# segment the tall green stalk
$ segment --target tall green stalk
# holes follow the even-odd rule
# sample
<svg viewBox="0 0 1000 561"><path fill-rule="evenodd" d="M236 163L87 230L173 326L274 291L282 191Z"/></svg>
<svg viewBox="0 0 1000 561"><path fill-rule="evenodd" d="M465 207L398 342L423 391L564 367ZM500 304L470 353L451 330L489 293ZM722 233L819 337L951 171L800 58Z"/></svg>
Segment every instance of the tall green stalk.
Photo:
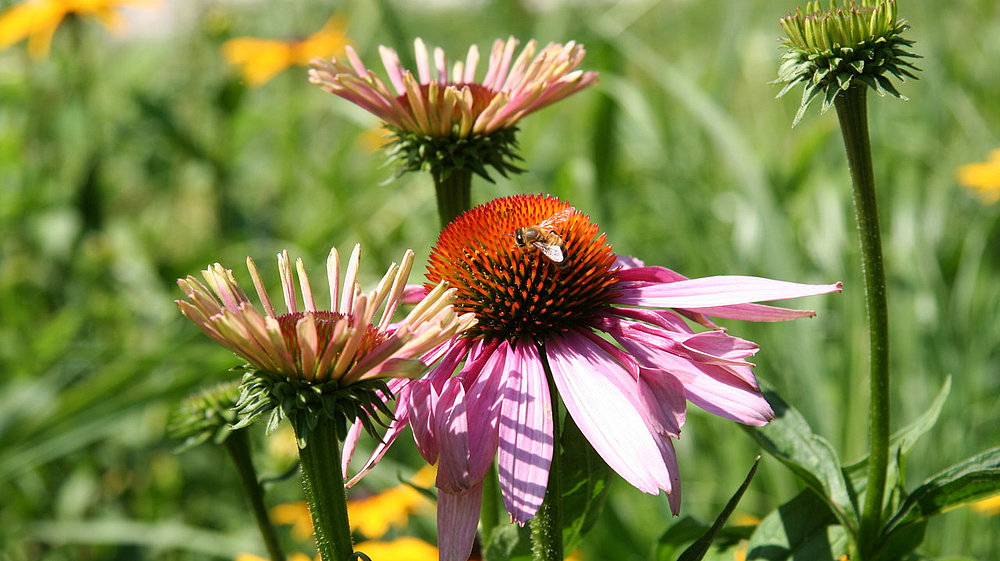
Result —
<svg viewBox="0 0 1000 561"><path fill-rule="evenodd" d="M854 191L854 205L861 243L870 339L870 448L866 497L861 517L858 539L859 553L862 561L868 559L876 547L882 520L882 511L889 456L889 432L890 416L888 352L889 348L886 286L866 108L866 85L853 85L835 97L835 104L844 140Z"/></svg>
<svg viewBox="0 0 1000 561"><path fill-rule="evenodd" d="M316 426L309 430L306 447L299 449L305 494L312 517L318 553L323 561L345 561L353 552L353 547L347 509L346 495L341 468L341 443L336 433L334 422L320 414Z"/></svg>
<svg viewBox="0 0 1000 561"><path fill-rule="evenodd" d="M562 510L561 468L559 441L560 437L559 398L544 348L540 348L540 354L549 388L551 402L553 425L552 429L553 439L553 450L548 481L542 505L534 517L530 520L532 553L534 561L564 561L564 556L562 527L563 529Z"/></svg>
<svg viewBox="0 0 1000 561"><path fill-rule="evenodd" d="M465 168L456 168L445 174L439 169L432 170L432 175L434 179L438 212L442 229L462 213L471 208L471 191L472 171Z"/></svg>
<svg viewBox="0 0 1000 561"><path fill-rule="evenodd" d="M245 493L251 508L251 512L260 532L269 556L272 561L284 561L285 557L276 532L267 512L263 496L263 490L258 480L252 461L249 442L248 429L233 429L224 442L224 446L236 467Z"/></svg>

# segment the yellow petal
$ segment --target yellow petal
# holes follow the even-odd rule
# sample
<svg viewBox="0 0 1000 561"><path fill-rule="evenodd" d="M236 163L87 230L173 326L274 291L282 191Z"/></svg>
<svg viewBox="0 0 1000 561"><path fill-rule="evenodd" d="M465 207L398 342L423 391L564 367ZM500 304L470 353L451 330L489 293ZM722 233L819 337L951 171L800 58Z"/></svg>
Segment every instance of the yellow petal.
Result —
<svg viewBox="0 0 1000 561"><path fill-rule="evenodd" d="M258 86L268 81L281 71L293 64L293 58L292 47L282 41L245 37L238 37L225 42L222 47L222 52L225 60L231 64L240 66L244 78L250 86Z"/></svg>
<svg viewBox="0 0 1000 561"><path fill-rule="evenodd" d="M364 553L373 559L390 559L394 561L437 561L439 553L436 547L416 538L410 537L403 537L392 541L384 542L378 542L372 541L355 544L355 550Z"/></svg>
<svg viewBox="0 0 1000 561"><path fill-rule="evenodd" d="M992 497L975 502L970 505L973 510L986 516L991 516L1000 514L1000 494Z"/></svg>
<svg viewBox="0 0 1000 561"><path fill-rule="evenodd" d="M287 503L273 507L270 512L273 521L278 524L289 524L293 526L291 532L293 537L299 540L304 541L311 540L313 533L313 528L311 516L307 503L303 501L299 502Z"/></svg>

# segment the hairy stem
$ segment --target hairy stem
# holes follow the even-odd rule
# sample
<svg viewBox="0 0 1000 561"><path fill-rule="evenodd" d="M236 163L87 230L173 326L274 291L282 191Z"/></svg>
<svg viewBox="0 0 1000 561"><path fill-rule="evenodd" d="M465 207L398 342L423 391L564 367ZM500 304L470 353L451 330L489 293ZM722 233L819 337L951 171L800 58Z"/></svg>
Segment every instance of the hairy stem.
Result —
<svg viewBox="0 0 1000 561"><path fill-rule="evenodd" d="M889 452L889 433L890 417L888 352L889 348L887 298L883 258L866 109L866 86L852 86L836 97L835 103L845 144L853 186L856 218L860 235L870 337L870 449L867 489L859 528L858 545L862 561L871 557L876 548L882 520L882 513Z"/></svg>
<svg viewBox="0 0 1000 561"><path fill-rule="evenodd" d="M260 532L269 556L273 561L284 561L285 557L276 532L271 522L264 502L263 491L252 462L248 433L246 428L232 431L224 443L225 448L235 465L250 506L252 514Z"/></svg>
<svg viewBox="0 0 1000 561"><path fill-rule="evenodd" d="M552 409L554 445L547 486L542 504L535 516L530 520L532 553L534 561L563 561L564 557L562 537L562 512L561 465L560 459L561 453L559 446L560 436L559 400L557 392L544 348L540 348L540 354L548 383Z"/></svg>
<svg viewBox="0 0 1000 561"><path fill-rule="evenodd" d="M307 447L300 449L300 459L305 493L312 517L315 533L317 550L323 561L345 561L353 552L353 548L347 510L346 496L341 469L340 442L336 435L335 426L331 420L321 416L315 427L308 432Z"/></svg>
<svg viewBox="0 0 1000 561"><path fill-rule="evenodd" d="M441 170L432 170L432 175L435 183L438 212L442 228L446 226L460 214L471 208L471 191L472 171L462 168L451 170L446 177L442 177Z"/></svg>

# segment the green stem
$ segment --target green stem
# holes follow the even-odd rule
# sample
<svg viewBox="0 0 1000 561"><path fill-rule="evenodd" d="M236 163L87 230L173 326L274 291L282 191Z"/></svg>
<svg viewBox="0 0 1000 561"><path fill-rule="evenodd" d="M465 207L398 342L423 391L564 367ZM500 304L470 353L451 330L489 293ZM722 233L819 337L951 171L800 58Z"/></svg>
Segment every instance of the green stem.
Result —
<svg viewBox="0 0 1000 561"><path fill-rule="evenodd" d="M471 208L471 190L472 170L460 169L452 169L445 178L441 178L441 170L436 169L432 170L436 191L437 206L442 228L446 226L460 214Z"/></svg>
<svg viewBox="0 0 1000 561"><path fill-rule="evenodd" d="M530 520L532 552L534 561L564 561L562 535L562 515L561 464L560 460L561 452L559 445L560 435L559 398L543 346L539 351L548 383L552 409L553 429L553 451L548 481L542 505L534 517Z"/></svg>
<svg viewBox="0 0 1000 561"><path fill-rule="evenodd" d="M889 419L888 317L886 287L866 109L866 86L851 86L835 98L835 103L845 144L854 190L854 205L860 234L870 336L870 450L867 488L858 537L859 552L862 561L869 558L876 548L882 521L882 511L889 451Z"/></svg>
<svg viewBox="0 0 1000 561"><path fill-rule="evenodd" d="M260 532L269 556L272 561L284 561L285 557L279 542L277 534L268 515L263 496L263 490L258 479L252 461L248 433L248 429L238 429L231 432L224 442L224 446L235 465L245 493L250 504L252 514Z"/></svg>
<svg viewBox="0 0 1000 561"><path fill-rule="evenodd" d="M488 544L493 531L500 523L500 505L501 497L496 464L494 463L490 468L484 480L483 489L483 498L481 508L480 522L482 530L481 533L481 543L485 545ZM484 556L487 554L484 550Z"/></svg>
<svg viewBox="0 0 1000 561"><path fill-rule="evenodd" d="M334 423L328 418L321 416L315 427L308 431L307 446L299 451L305 493L312 517L317 549L323 561L345 561L353 552L353 547L348 515L345 489L341 470L340 441L337 437Z"/></svg>

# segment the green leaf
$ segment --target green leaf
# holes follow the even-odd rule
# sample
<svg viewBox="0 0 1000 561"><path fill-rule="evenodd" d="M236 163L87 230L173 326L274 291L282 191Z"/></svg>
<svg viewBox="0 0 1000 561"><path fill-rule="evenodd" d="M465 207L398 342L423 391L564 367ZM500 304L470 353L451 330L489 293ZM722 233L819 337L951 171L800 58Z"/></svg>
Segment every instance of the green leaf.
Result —
<svg viewBox="0 0 1000 561"><path fill-rule="evenodd" d="M681 546L693 542L710 530L711 525L686 515L670 526L658 540L654 559L658 561L674 561L677 557L676 552ZM748 540L755 528L754 526L729 526L721 529L716 535L713 549L705 556L703 561L717 558L717 553L728 561L734 558L731 550L737 546L740 540Z"/></svg>
<svg viewBox="0 0 1000 561"><path fill-rule="evenodd" d="M918 522L945 511L973 501L1000 493L1000 447L983 452L949 468L929 479L911 493L897 513L887 525L884 533L890 534L900 527Z"/></svg>
<svg viewBox="0 0 1000 561"><path fill-rule="evenodd" d="M894 561L901 559L913 552L923 542L927 524L926 520L898 528L879 540L879 547L875 554L873 561Z"/></svg>
<svg viewBox="0 0 1000 561"><path fill-rule="evenodd" d="M699 561L705 557L711 547L716 536L725 524L728 518L734 510L754 477L760 461L760 456L758 455L744 481L729 501L710 528L690 546L683 552L677 561Z"/></svg>
<svg viewBox="0 0 1000 561"><path fill-rule="evenodd" d="M890 440L890 461L886 486L888 491L892 490L895 486L904 484L900 476L901 464L901 459L905 458L912 449L918 439L930 430L936 423L950 392L951 380L949 375L929 407L924 413L910 424L896 432ZM867 470L868 458L866 457L858 462L844 467L844 473L852 492L856 496L866 489L867 483ZM891 494L886 493L888 500Z"/></svg>
<svg viewBox="0 0 1000 561"><path fill-rule="evenodd" d="M802 415L784 401L772 390L765 390L764 396L775 412L775 419L764 427L745 427L762 448L787 466L824 500L828 503L837 519L848 528L856 528L858 516L835 451L830 443L822 437L813 433Z"/></svg>
<svg viewBox="0 0 1000 561"><path fill-rule="evenodd" d="M604 505L608 489L608 480L611 470L590 444L569 415L566 415L561 440L562 451L561 464L562 468L561 479L563 524L563 542L565 551L572 551L597 520Z"/></svg>
<svg viewBox="0 0 1000 561"><path fill-rule="evenodd" d="M530 561L532 557L530 549L530 527L513 524L499 525L491 532L489 540L485 547L485 554L483 558L492 561Z"/></svg>
<svg viewBox="0 0 1000 561"><path fill-rule="evenodd" d="M771 561L835 561L847 552L849 533L843 526L836 524L837 520L826 502L810 489L807 489L768 515L755 530L747 545L746 561L762 560Z"/></svg>

